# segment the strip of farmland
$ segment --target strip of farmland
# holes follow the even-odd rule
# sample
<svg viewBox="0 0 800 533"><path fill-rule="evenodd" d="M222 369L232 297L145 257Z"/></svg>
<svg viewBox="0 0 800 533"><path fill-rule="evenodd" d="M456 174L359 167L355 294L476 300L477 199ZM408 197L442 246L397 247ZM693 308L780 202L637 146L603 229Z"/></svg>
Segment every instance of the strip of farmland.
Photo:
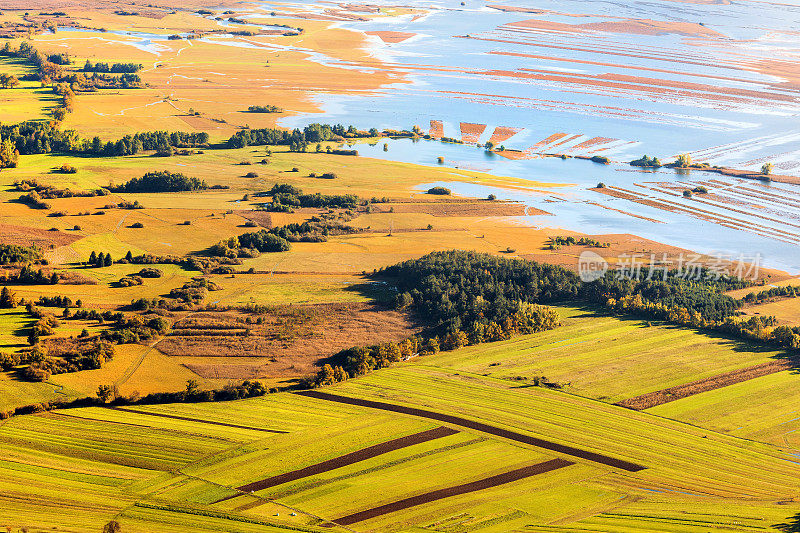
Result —
<svg viewBox="0 0 800 533"><path fill-rule="evenodd" d="M637 472L645 469L646 467L634 463L566 445L553 442L456 416L415 408L381 402L348 397L313 390L296 392L296 394L319 399L359 406L384 410L431 419L468 428L555 452L631 472Z"/></svg>
<svg viewBox="0 0 800 533"><path fill-rule="evenodd" d="M346 526L386 514L446 498L465 494L494 487L573 465L574 463L565 459L557 458L472 482L464 484L437 490L400 500L348 515L332 521L336 524Z"/></svg>
<svg viewBox="0 0 800 533"><path fill-rule="evenodd" d="M347 466L413 445L422 443L459 433L458 431L444 426L391 440L365 448L325 461L299 469L274 476L238 487L237 490L244 492L253 492L261 490ZM234 495L222 499L215 503L236 497Z"/></svg>
<svg viewBox="0 0 800 533"><path fill-rule="evenodd" d="M270 429L253 427L213 421L167 414L150 412L121 407L110 407L108 409L133 413L142 415L160 417L172 419L208 424L240 429L272 433L277 433L281 434L288 433L287 431L276 430Z"/></svg>
<svg viewBox="0 0 800 533"><path fill-rule="evenodd" d="M693 395L717 389L759 377L791 369L796 365L792 360L779 360L760 364L695 381L685 384L637 396L618 402L617 405L635 410L643 410Z"/></svg>

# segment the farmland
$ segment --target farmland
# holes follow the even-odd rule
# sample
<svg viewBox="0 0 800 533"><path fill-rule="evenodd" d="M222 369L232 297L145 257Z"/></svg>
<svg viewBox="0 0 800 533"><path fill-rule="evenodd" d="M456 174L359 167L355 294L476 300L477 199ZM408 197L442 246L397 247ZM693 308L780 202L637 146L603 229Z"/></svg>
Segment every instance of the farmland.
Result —
<svg viewBox="0 0 800 533"><path fill-rule="evenodd" d="M529 529L651 531L654 526L689 532L739 527L747 532L789 520L792 510L780 502L798 492L798 472L780 447L740 439L644 413L635 412L556 391L517 387L497 379L465 376L415 363L383 371L327 390L349 398L379 400L456 416L641 464L646 469L630 473L586 459L516 442L459 423L435 434L438 421L288 393L230 403L139 406L121 410L93 407L12 418L0 426L0 446L4 451L4 520L8 523L49 529L69 525L76 531L92 531L113 515L130 531L169 531L180 521L197 530L250 531L254 524L281 530L299 526L314 531L326 521L418 495L496 476L563 457L556 469L461 496L453 496L360 520L351 526L360 531L404 530L410 527L436 524L437 528L493 530ZM236 492L236 487L307 466L308 473L254 492ZM336 458L354 454L349 464ZM709 454L724 460L704 461ZM399 439L398 444L387 449L385 444ZM317 469L327 460L332 466ZM357 454L373 446L375 451Z"/></svg>
<svg viewBox="0 0 800 533"><path fill-rule="evenodd" d="M563 326L552 331L489 344L469 347L439 356L434 364L440 368L526 383L543 376L572 392L614 403L638 395L778 359L787 354L779 350L768 350L736 340L644 320L597 315L597 309L561 307Z"/></svg>
<svg viewBox="0 0 800 533"><path fill-rule="evenodd" d="M550 12L531 0L510 6L469 2L422 5L250 2L91 3L84 0L0 1L0 335L0 529L12 533L357 532L800 532L800 418L797 397L800 362L800 300L783 294L755 304L744 296L776 286L797 285L798 167L794 122L800 100L790 60L796 53L791 31L753 25L753 2L690 2L680 11L668 0L630 4L575 1ZM765 4L763 12L786 23L794 24L794 10ZM646 147L660 150L650 167L627 163ZM729 274L749 268L746 281Z"/></svg>

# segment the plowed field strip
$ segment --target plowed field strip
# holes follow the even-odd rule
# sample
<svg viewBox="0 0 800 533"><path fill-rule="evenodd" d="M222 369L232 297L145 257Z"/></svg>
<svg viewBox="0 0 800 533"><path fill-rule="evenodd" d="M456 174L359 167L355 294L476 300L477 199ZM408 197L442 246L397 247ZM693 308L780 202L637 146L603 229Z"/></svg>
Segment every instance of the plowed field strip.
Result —
<svg viewBox="0 0 800 533"><path fill-rule="evenodd" d="M296 394L304 396L353 405L384 410L436 420L442 422L460 426L552 451L631 472L637 472L645 469L646 467L623 460L530 436L460 417L421 409L374 401L342 396L314 390L296 392Z"/></svg>
<svg viewBox="0 0 800 533"><path fill-rule="evenodd" d="M779 360L756 365L669 388L641 395L621 401L615 404L635 410L643 410L700 393L721 388L741 382L793 368L794 364L791 360Z"/></svg>
<svg viewBox="0 0 800 533"><path fill-rule="evenodd" d="M391 440L303 468L288 472L238 487L239 492L252 492L261 490L347 466L400 449L459 433L458 431L444 426Z"/></svg>
<svg viewBox="0 0 800 533"><path fill-rule="evenodd" d="M404 499L348 515L332 521L336 524L345 526L380 516L389 513L432 502L441 499L465 494L494 487L566 467L574 464L573 462L558 458L507 472L476 481L464 484L437 490Z"/></svg>
<svg viewBox="0 0 800 533"><path fill-rule="evenodd" d="M181 416L150 412L120 407L106 407L110 409L143 415L159 417L180 420L202 423L241 429L272 433L277 433L281 434L288 433L287 431L276 430L263 428L259 428L213 421Z"/></svg>

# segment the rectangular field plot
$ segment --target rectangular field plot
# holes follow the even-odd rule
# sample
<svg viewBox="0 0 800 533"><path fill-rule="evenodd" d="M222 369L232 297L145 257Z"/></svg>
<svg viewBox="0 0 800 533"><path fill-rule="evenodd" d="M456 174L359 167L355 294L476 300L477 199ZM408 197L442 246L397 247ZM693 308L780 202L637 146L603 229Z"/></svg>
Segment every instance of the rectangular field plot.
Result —
<svg viewBox="0 0 800 533"><path fill-rule="evenodd" d="M182 466L203 456L224 450L231 445L230 441L222 438L184 432L177 432L129 423L98 421L67 416L55 412L35 416L15 417L5 422L0 428L0 443L10 446L17 446L39 452L58 454L65 457L91 460L151 470L168 470Z"/></svg>
<svg viewBox="0 0 800 533"><path fill-rule="evenodd" d="M568 391L613 402L773 360L783 353L778 350L766 350L744 342L682 328L662 325L650 326L643 320L595 315L591 310L562 307L564 325L554 330L504 341L468 347L421 360L426 364L501 378L530 378L542 376L567 386Z"/></svg>
<svg viewBox="0 0 800 533"><path fill-rule="evenodd" d="M308 479L303 482L285 487L277 487L263 494L291 506L299 507L332 519L420 494L483 479L509 471L542 462L551 458L525 448L488 440L477 441L474 435L459 434L394 452Z"/></svg>
<svg viewBox="0 0 800 533"><path fill-rule="evenodd" d="M782 447L800 448L800 405L796 400L800 374L793 371L784 371L731 385L727 387L702 393L652 408L648 412L732 435L766 442Z"/></svg>
<svg viewBox="0 0 800 533"><path fill-rule="evenodd" d="M361 379L350 381L328 389L332 393L359 398L375 399L375 391L380 388L382 401L454 414L589 451L643 465L647 469L632 474L624 473L614 481L629 490L647 492L666 490L689 494L711 496L775 498L800 489L800 465L786 461L783 453L768 445L740 440L676 422L567 394L538 388L511 388L501 382L411 366L383 370ZM572 459L582 464L598 464L592 460Z"/></svg>
<svg viewBox="0 0 800 533"><path fill-rule="evenodd" d="M624 507L610 508L593 515L565 525L559 524L551 524L540 526L532 525L525 529L526 532L548 533L587 532L605 533L611 531L618 533L668 532L673 533L707 533L711 531L738 531L742 532L793 531L777 527L790 521L787 517L792 513L785 506L770 502L692 501L691 506L677 504L657 495L647 501L626 502Z"/></svg>
<svg viewBox="0 0 800 533"><path fill-rule="evenodd" d="M796 298L786 298L767 303L745 307L743 311L749 315L759 314L763 316L774 316L778 319L779 323L794 326L800 325L800 299Z"/></svg>
<svg viewBox="0 0 800 533"><path fill-rule="evenodd" d="M291 432L324 425L334 424L341 420L364 412L359 409L344 405L327 405L320 406L318 402L288 394L272 394L262 397L222 403L194 403L151 405L139 405L128 408L143 413L163 414L172 417L185 417L217 424L228 424L286 432Z"/></svg>
<svg viewBox="0 0 800 533"><path fill-rule="evenodd" d="M260 490L258 486L248 486L269 478L336 459L366 448L435 428L440 425L423 421L399 419L380 412L364 412L361 416L351 418L334 424L316 427L283 435L276 435L200 461L183 470L186 474L231 487L242 487L241 492ZM290 491L292 485L306 483L309 478L303 477L262 492L267 495ZM426 442L432 445L448 441L454 437L443 437ZM403 449L415 448L423 444L416 444ZM237 491L231 490L229 495L235 495ZM355 462L356 467L364 463Z"/></svg>

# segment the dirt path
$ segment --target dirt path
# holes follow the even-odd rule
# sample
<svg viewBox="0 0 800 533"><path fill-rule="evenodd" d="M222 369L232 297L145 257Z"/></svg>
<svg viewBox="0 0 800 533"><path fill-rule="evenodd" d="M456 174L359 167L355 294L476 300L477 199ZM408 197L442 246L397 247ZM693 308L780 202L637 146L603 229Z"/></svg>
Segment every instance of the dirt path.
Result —
<svg viewBox="0 0 800 533"><path fill-rule="evenodd" d="M240 429L272 433L285 434L287 431L276 430L246 426L206 420L188 417L143 411L128 408L109 406L108 409L133 413L143 415L187 421L209 424Z"/></svg>
<svg viewBox="0 0 800 533"><path fill-rule="evenodd" d="M752 366L669 388L633 397L616 403L616 405L636 410L643 410L693 395L727 386L759 377L791 369L795 364L789 360L778 360Z"/></svg>
<svg viewBox="0 0 800 533"><path fill-rule="evenodd" d="M432 502L437 500L483 490L559 469L574 464L573 462L558 458L507 472L472 482L464 484L437 490L404 499L348 515L332 521L335 524L345 526L380 516L389 513Z"/></svg>
<svg viewBox="0 0 800 533"><path fill-rule="evenodd" d="M237 490L244 492L254 492L336 469L382 455L396 450L459 433L458 431L444 426L391 440L365 448L325 461L303 468L288 472L238 487ZM238 495L234 495L221 499L214 503L230 499Z"/></svg>
<svg viewBox="0 0 800 533"><path fill-rule="evenodd" d="M530 445L630 472L637 472L645 469L646 467L623 460L538 438L459 417L431 411L392 404L348 397L327 393L315 390L295 392L304 396L347 404L384 410L431 419L494 435Z"/></svg>

